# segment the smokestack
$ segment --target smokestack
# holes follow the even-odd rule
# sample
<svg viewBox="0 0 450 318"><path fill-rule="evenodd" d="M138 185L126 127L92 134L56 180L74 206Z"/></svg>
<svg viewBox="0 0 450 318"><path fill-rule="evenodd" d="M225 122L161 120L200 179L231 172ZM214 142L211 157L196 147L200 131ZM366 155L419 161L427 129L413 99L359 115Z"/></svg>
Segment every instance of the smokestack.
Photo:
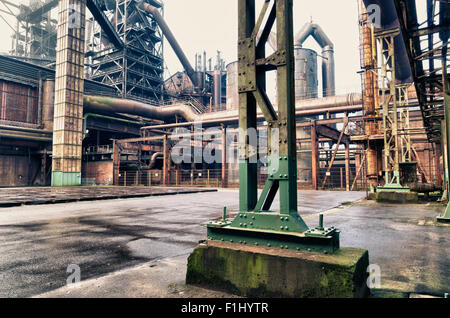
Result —
<svg viewBox="0 0 450 318"><path fill-rule="evenodd" d="M206 68L207 58L206 51L204 51L203 56L203 72L207 73L206 72L207 70Z"/></svg>
<svg viewBox="0 0 450 318"><path fill-rule="evenodd" d="M216 110L221 110L222 88L222 83L221 79L222 71L219 69L218 69L214 71L214 103Z"/></svg>

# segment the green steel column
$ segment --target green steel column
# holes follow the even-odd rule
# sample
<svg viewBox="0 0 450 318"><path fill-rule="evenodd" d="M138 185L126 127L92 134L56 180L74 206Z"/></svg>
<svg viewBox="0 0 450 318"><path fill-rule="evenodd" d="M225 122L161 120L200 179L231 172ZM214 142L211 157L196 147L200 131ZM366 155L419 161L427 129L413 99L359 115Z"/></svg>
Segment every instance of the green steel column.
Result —
<svg viewBox="0 0 450 318"><path fill-rule="evenodd" d="M258 188L257 175L257 151L250 145L251 139L247 132L256 131L257 125L257 104L251 90L239 90L239 126L240 130L239 137L239 155L240 211L250 211L255 208L257 201L257 192ZM254 48L254 43L249 43L246 45L246 39L251 37L255 24L255 0L241 0L238 5L239 7L239 18L238 33L239 43L245 43L239 46L239 69L246 69L252 66L253 61L248 60L247 54L247 50ZM248 85L256 87L256 78L248 78L247 84L246 77L240 76L240 87Z"/></svg>
<svg viewBox="0 0 450 318"><path fill-rule="evenodd" d="M294 77L294 55L292 43L293 43L293 26L292 1L277 1L277 32L282 33L283 36L278 36L277 40L278 50L286 54L286 61L285 65L278 67L278 75L277 79L278 87L279 136L280 140L279 155L280 157L279 168L283 175L279 182L280 186L280 214L286 214L297 215L297 167L296 144L295 94Z"/></svg>
<svg viewBox="0 0 450 318"><path fill-rule="evenodd" d="M441 119L441 151L443 159L443 173L444 177L443 184L443 194L441 199L442 201L447 200L448 200L448 185L447 181L448 175L448 168L447 157L448 159L447 151L448 153L447 144L447 136L445 120L444 118L442 121Z"/></svg>
<svg viewBox="0 0 450 318"><path fill-rule="evenodd" d="M225 215L220 222L210 222L207 227L208 239L244 244L323 253L332 253L339 249L339 231L333 227L309 228L297 211L297 174L294 66L293 11L293 0L265 0L257 20L255 13L255 0L239 0L238 80L239 86L239 121L240 135L239 139L240 173L240 207L238 215L232 220L228 220ZM257 172L258 147L256 135L257 121L257 106L261 109L268 127L268 158L267 181L261 195L257 196L258 177ZM277 71L278 110L275 110L266 92L266 73L270 71ZM267 57L265 48L272 29L276 24L277 50ZM279 211L270 210L277 192L279 193L280 205Z"/></svg>
<svg viewBox="0 0 450 318"><path fill-rule="evenodd" d="M442 69L443 95L444 99L445 121L445 139L444 147L446 147L446 153L444 153L445 158L444 163L444 170L446 173L446 184L447 196L449 196L450 186L449 166L450 162L450 128L450 83L448 79L447 68L447 59L446 61L447 50L445 46L442 53ZM438 218L439 221L450 222L450 202L449 202L444 213L445 214Z"/></svg>

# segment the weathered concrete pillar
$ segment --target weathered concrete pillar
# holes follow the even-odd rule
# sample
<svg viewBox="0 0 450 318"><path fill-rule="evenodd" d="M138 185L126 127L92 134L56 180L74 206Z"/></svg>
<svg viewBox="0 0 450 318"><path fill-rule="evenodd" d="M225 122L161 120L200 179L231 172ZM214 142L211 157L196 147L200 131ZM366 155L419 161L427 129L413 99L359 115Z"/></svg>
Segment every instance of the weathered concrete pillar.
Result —
<svg viewBox="0 0 450 318"><path fill-rule="evenodd" d="M57 45L55 89L54 124L53 131L53 145L52 186L68 186L81 185L82 138L83 99L84 87L84 68L86 0L59 0L58 13Z"/></svg>

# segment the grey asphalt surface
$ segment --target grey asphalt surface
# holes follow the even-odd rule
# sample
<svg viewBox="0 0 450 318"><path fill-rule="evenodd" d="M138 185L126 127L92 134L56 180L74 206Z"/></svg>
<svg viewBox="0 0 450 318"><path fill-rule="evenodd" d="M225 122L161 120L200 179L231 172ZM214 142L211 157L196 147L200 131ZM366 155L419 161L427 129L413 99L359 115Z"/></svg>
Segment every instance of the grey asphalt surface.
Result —
<svg viewBox="0 0 450 318"><path fill-rule="evenodd" d="M180 267L199 240L204 239L206 232L205 225L208 221L220 218L223 206L227 205L231 217L238 209L238 190L220 190L219 192L176 195L171 196L84 202L48 205L14 207L0 209L0 297L29 297L57 289L66 285L68 264L78 264L81 269L81 280L85 281L157 261L167 260L168 264L177 264L174 268L178 275L172 274L170 265L164 272L168 282L173 277L179 284L180 278ZM431 204L394 205L362 200L364 193L299 191L299 211L310 227L317 226L319 212L324 212L325 226L333 225L341 230L341 246L358 247L368 249L370 262L380 266L382 278L381 288L413 293L441 296L450 290L450 242L450 225L440 225L435 222L435 216L441 213L442 206ZM145 290L146 284L141 284L142 295L149 295ZM105 284L103 290L119 287Z"/></svg>
<svg viewBox="0 0 450 318"><path fill-rule="evenodd" d="M50 291L66 285L68 264L80 265L82 281L148 262L183 255L187 257L199 240L204 239L206 234L205 225L209 220L220 218L223 206L227 206L231 217L238 207L238 190L220 190L220 192L176 195L170 196L70 203L47 205L0 208L0 297L28 297ZM301 215L311 218L310 225L315 227L318 219L315 214L364 197L364 193L326 192L305 191L299 192L299 210Z"/></svg>

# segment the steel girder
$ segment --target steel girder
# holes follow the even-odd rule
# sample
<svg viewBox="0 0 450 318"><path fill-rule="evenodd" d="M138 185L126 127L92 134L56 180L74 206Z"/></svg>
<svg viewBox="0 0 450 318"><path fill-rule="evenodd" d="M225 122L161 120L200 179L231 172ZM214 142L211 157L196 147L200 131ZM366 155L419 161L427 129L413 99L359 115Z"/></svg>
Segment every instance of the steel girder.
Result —
<svg viewBox="0 0 450 318"><path fill-rule="evenodd" d="M314 229L309 228L298 213L297 206L297 173L294 74L293 21L293 0L264 0L261 12L256 20L255 0L239 0L239 23L238 57L239 95L240 104L239 119L240 134L239 141L240 188L240 206L238 216L233 220L229 220L224 217L222 221L208 224L208 239L246 244L325 253L331 253L339 249L339 231L333 227L327 228L320 226ZM257 192L258 146L251 143L250 132L257 129L257 109L259 105L268 124L268 154L269 158L268 179L260 197ZM272 70L277 70L278 111L274 108L266 93L266 73ZM277 50L271 55L266 55L266 45L271 29L277 23ZM278 192L280 204L279 211L274 212L270 209Z"/></svg>

